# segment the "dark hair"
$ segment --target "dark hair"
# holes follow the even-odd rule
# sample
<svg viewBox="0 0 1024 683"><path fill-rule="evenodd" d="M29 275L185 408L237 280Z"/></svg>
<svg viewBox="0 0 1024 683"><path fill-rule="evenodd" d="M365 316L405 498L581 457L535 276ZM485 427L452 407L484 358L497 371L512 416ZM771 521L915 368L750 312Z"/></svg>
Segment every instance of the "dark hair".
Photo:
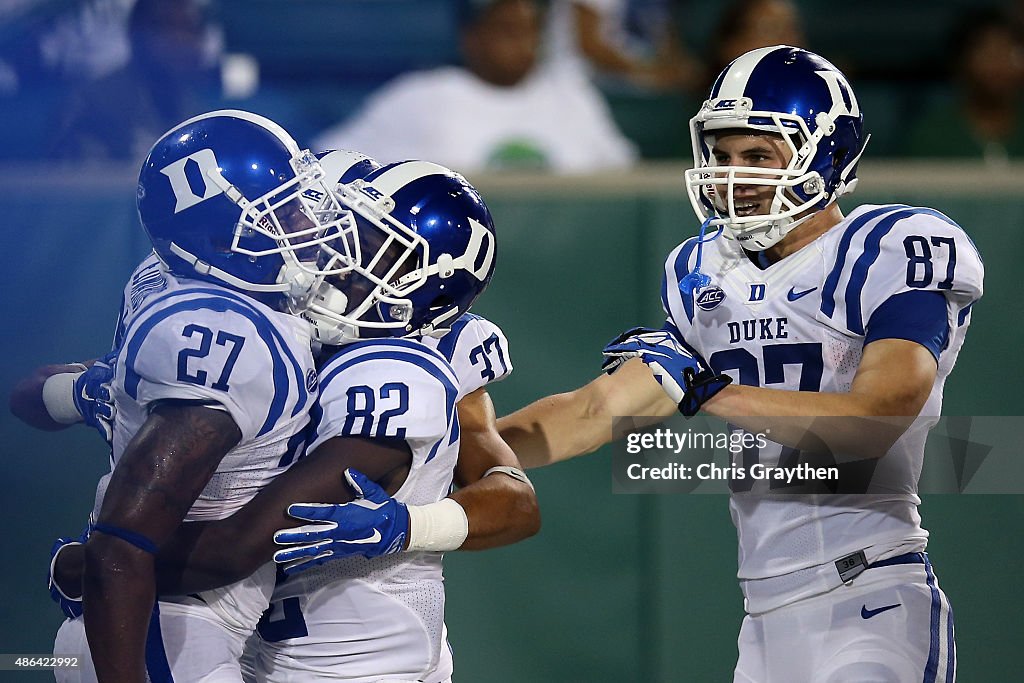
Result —
<svg viewBox="0 0 1024 683"><path fill-rule="evenodd" d="M508 2L513 0L457 0L456 3L457 20L459 29L464 30L473 26L482 18L495 6L503 2ZM544 9L544 4L543 0L526 0L538 6L540 9Z"/></svg>

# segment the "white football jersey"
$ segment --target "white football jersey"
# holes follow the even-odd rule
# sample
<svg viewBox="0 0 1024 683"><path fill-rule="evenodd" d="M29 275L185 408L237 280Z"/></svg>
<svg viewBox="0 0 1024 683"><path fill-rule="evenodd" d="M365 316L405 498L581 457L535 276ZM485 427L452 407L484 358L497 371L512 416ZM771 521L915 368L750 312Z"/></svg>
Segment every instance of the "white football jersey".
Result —
<svg viewBox="0 0 1024 683"><path fill-rule="evenodd" d="M189 520L221 519L239 509L288 464L302 447L301 437L317 392L317 378L310 349L311 337L308 324L294 316L281 313L231 290L209 283L182 279L168 291L146 298L143 306L131 314L117 359L111 391L116 407L112 455L115 464L158 401L171 400L201 403L229 413L243 434L240 443L227 454L185 518ZM96 500L97 513L102 501L102 489Z"/></svg>
<svg viewBox="0 0 1024 683"><path fill-rule="evenodd" d="M725 372L739 384L800 391L847 392L857 371L872 314L894 296L913 291L937 292L945 296L949 336L939 353L936 380L921 416L939 416L944 382L953 367L970 321L971 306L982 295L983 265L976 248L960 227L935 210L895 205L859 207L835 227L799 251L763 269L754 264L736 242L721 238L704 244L701 270L712 277L710 285L688 296L679 290L679 282L695 266L697 238L692 238L673 250L666 263L662 297L669 320L716 371ZM749 611L758 612L837 586L838 573L831 563L855 551L864 550L868 562L895 554L924 549L927 537L918 512L917 486L929 421L919 419L877 464L875 481L886 482L885 492L875 495L788 496L763 491L768 482L744 483L752 490L731 496L731 513L739 535L739 575ZM767 447L738 454L733 464L749 467L755 461L773 467L798 453L770 441Z"/></svg>
<svg viewBox="0 0 1024 683"><path fill-rule="evenodd" d="M420 340L427 346L434 349L448 360L459 379L459 399L488 384L502 380L510 374L513 369L505 335L496 324L480 316L466 312L452 326L449 332L439 338L424 337Z"/></svg>
<svg viewBox="0 0 1024 683"><path fill-rule="evenodd" d="M258 680L279 681L305 680L317 676L356 681L439 679L450 677L451 662L443 624L444 600L441 552L403 552L370 559L358 556L333 561L291 577L279 575L271 607L260 622L255 664ZM310 451L334 436L405 440L413 454L410 472L395 497L408 504L423 505L442 500L450 491L458 455L459 429L455 406L460 393L459 381L448 362L438 353L415 340L387 338L345 345L321 370L319 408L314 410Z"/></svg>

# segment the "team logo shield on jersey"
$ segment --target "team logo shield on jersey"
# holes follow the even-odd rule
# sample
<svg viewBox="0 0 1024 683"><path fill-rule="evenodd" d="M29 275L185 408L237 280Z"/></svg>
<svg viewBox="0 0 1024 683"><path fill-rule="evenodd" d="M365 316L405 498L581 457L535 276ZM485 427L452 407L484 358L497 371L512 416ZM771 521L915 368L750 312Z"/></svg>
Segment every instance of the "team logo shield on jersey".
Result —
<svg viewBox="0 0 1024 683"><path fill-rule="evenodd" d="M701 310L708 311L712 310L720 305L727 295L721 288L716 286L712 286L702 291L700 295L696 298L695 303Z"/></svg>

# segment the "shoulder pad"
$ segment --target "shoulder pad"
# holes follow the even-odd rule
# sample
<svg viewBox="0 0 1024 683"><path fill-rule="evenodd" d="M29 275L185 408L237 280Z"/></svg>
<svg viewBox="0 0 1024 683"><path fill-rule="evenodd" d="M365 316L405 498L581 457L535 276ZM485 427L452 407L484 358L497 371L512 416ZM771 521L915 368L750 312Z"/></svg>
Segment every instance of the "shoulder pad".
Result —
<svg viewBox="0 0 1024 683"><path fill-rule="evenodd" d="M967 234L951 219L932 209L892 205L872 208L856 216L845 229L838 242L835 260L826 277L822 294L821 313L855 334L862 335L867 321L877 307L893 296L908 291L935 291L945 295L953 312L970 307L982 294L984 270L981 256Z"/></svg>
<svg viewBox="0 0 1024 683"><path fill-rule="evenodd" d="M129 398L143 405L164 399L191 400L222 405L233 417L246 439L272 431L280 422L300 415L308 410L315 396L316 377L309 348L289 325L292 319L240 296L201 287L187 287L157 298L136 316L126 334L117 372L120 387Z"/></svg>

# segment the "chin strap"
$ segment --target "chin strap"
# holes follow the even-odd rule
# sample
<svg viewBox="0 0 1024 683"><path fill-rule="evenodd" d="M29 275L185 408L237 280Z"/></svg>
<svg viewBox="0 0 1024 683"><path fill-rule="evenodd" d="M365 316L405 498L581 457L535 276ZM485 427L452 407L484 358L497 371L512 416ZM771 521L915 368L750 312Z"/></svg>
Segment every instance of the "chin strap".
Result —
<svg viewBox="0 0 1024 683"><path fill-rule="evenodd" d="M702 247L705 242L711 242L721 235L723 231L723 226L719 226L716 232L710 237L706 237L706 232L711 223L719 217L712 215L705 219L701 226L698 237L696 261L693 270L681 279L678 286L682 293L687 295L711 285L711 277L700 271L700 267L702 259Z"/></svg>
<svg viewBox="0 0 1024 683"><path fill-rule="evenodd" d="M292 285L288 283L268 284L257 284L248 282L237 277L204 261L172 242L169 246L170 251L176 256L187 262L197 274L211 276L241 290L256 292L273 293L287 292L291 289Z"/></svg>

